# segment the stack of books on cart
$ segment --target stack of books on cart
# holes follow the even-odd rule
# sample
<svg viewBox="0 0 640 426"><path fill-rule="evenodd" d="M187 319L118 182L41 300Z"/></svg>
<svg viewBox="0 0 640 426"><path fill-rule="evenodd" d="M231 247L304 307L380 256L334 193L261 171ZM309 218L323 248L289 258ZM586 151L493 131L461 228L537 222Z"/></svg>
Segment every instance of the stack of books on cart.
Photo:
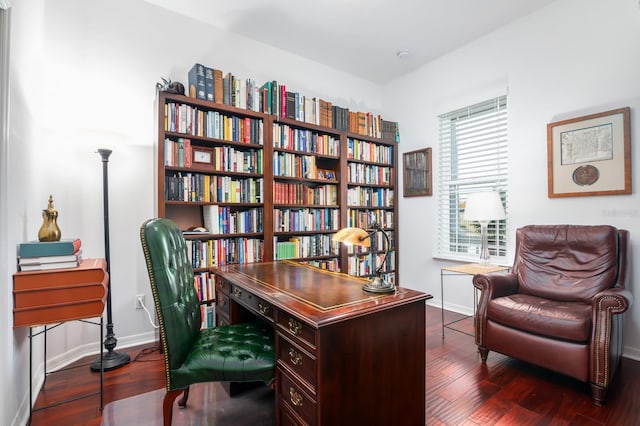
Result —
<svg viewBox="0 0 640 426"><path fill-rule="evenodd" d="M78 267L82 258L81 241L78 237L71 239L65 239L58 241L48 242L32 241L18 244L18 269L21 271L28 271L45 270Z"/></svg>
<svg viewBox="0 0 640 426"><path fill-rule="evenodd" d="M20 271L13 275L14 317L14 327L43 325L79 319L94 318L102 315L107 298L109 277L105 259L82 259L80 252L80 240L69 240L65 241L42 243L23 243L18 246L18 260ZM24 267L34 267L29 270Z"/></svg>

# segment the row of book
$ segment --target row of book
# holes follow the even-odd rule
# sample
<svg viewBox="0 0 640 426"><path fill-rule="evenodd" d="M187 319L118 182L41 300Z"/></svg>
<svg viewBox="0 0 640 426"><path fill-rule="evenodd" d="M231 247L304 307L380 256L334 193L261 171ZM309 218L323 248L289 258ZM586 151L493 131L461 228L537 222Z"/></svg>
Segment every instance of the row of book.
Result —
<svg viewBox="0 0 640 426"><path fill-rule="evenodd" d="M395 249L395 244L394 235L391 231L389 234L389 244L387 245L385 240L381 233L377 233L371 237L370 243L370 247L354 245L347 246L347 251L350 255L353 254L365 254L371 252L375 252L382 251L385 249L392 251Z"/></svg>
<svg viewBox="0 0 640 426"><path fill-rule="evenodd" d="M287 86L275 80L268 81L261 85L256 84L252 78L242 79L229 72L225 74L220 70L196 62L188 73L188 96L195 98L232 106L239 108L266 113L299 121L352 132L373 137L399 142L399 131L397 122L383 120L381 115L375 115L369 112L355 112L333 104L329 101L314 97L308 97L296 91L288 90Z"/></svg>
<svg viewBox="0 0 640 426"><path fill-rule="evenodd" d="M205 303L210 301L215 300L215 294L214 275L209 272L202 272L194 274L194 287L198 296L199 301Z"/></svg>
<svg viewBox="0 0 640 426"><path fill-rule="evenodd" d="M274 204L307 205L337 206L338 194L337 185L321 185L313 187L300 183L296 183L280 182L274 181L273 185L274 199Z"/></svg>
<svg viewBox="0 0 640 426"><path fill-rule="evenodd" d="M188 104L169 102L165 104L164 131L186 134L199 137L204 137L232 142L260 145L264 145L264 132L263 123L261 119L228 115L217 111L205 110Z"/></svg>
<svg viewBox="0 0 640 426"><path fill-rule="evenodd" d="M274 152L272 158L273 176L292 177L310 179L319 179L323 180L336 181L336 173L334 170L322 169L318 169L316 165L316 157L311 155L302 155L285 152Z"/></svg>
<svg viewBox="0 0 640 426"><path fill-rule="evenodd" d="M273 214L274 216L274 232L303 232L322 231L339 230L339 210L327 208L304 208L302 209L275 209Z"/></svg>
<svg viewBox="0 0 640 426"><path fill-rule="evenodd" d="M375 188L358 186L354 187L348 188L347 193L347 202L348 206L357 207L393 207L394 199L394 190L389 188Z"/></svg>
<svg viewBox="0 0 640 426"><path fill-rule="evenodd" d="M361 256L350 256L348 259L348 273L352 275L363 276L368 276L373 275L384 260L384 253L368 253ZM390 251L387 255L386 260L382 266L382 271L393 271L395 263L395 251Z"/></svg>
<svg viewBox="0 0 640 426"><path fill-rule="evenodd" d="M277 237L274 237L275 257L276 260L329 256L335 256L339 255L339 246L332 243L332 236L327 234L299 236L291 237L286 241L279 241Z"/></svg>
<svg viewBox="0 0 640 426"><path fill-rule="evenodd" d="M165 138L164 143L164 166L189 168L195 163L200 167L205 167L210 168L214 171L263 174L263 149L256 149L240 150L233 146L218 146L210 147L192 146L190 139L186 138L178 138L174 140L171 138Z"/></svg>
<svg viewBox="0 0 640 426"><path fill-rule="evenodd" d="M261 203L263 190L263 178L237 178L230 176L212 175L197 173L175 172L165 175L165 200L170 201L199 202L251 203Z"/></svg>
<svg viewBox="0 0 640 426"><path fill-rule="evenodd" d="M389 146L374 143L351 138L348 139L347 154L347 158L355 160L373 162L391 165L393 164L393 148Z"/></svg>
<svg viewBox="0 0 640 426"><path fill-rule="evenodd" d="M374 222L385 228L394 228L394 212L389 210L374 209L370 210L357 210L353 209L348 211L347 218L347 226L363 228L365 229L370 227Z"/></svg>
<svg viewBox="0 0 640 426"><path fill-rule="evenodd" d="M204 227L208 233L215 234L257 233L263 232L263 208L254 208L243 210L234 210L227 206L213 205L204 205L203 209Z"/></svg>
<svg viewBox="0 0 640 426"><path fill-rule="evenodd" d="M347 174L348 172L348 182L351 184L363 184L384 185L391 186L393 183L393 177L392 168L385 166L380 166L361 163L348 163Z"/></svg>
<svg viewBox="0 0 640 426"><path fill-rule="evenodd" d="M17 262L19 271L33 271L72 268L79 266L82 259L81 240L77 238L63 239L59 241L47 242L34 241L19 243L17 249Z"/></svg>
<svg viewBox="0 0 640 426"><path fill-rule="evenodd" d="M340 266L338 258L330 258L328 259L312 259L305 261L300 261L299 263L308 265L312 266L316 268L330 271L335 272L340 272Z"/></svg>
<svg viewBox="0 0 640 426"><path fill-rule="evenodd" d="M216 326L215 311L215 304L200 304L201 316L201 329L212 328Z"/></svg>
<svg viewBox="0 0 640 426"><path fill-rule="evenodd" d="M276 122L273 124L272 133L272 140L274 148L279 148L304 152L308 152L326 156L334 156L336 157L340 155L340 148L339 139L333 136L320 133L306 129L300 129Z"/></svg>
<svg viewBox="0 0 640 426"><path fill-rule="evenodd" d="M189 259L193 268L218 268L225 265L230 264L262 262L264 258L264 244L263 240L254 238L239 238L224 238L212 240L191 240L187 242L188 254Z"/></svg>

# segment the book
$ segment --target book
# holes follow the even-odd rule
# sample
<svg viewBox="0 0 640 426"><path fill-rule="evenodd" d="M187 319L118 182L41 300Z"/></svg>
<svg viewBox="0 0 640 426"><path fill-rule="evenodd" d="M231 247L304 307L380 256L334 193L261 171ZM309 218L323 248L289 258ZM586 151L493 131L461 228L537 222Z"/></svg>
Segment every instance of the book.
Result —
<svg viewBox="0 0 640 426"><path fill-rule="evenodd" d="M72 268L78 267L80 262L78 258L73 260L57 262L39 263L28 264L20 265L20 271L40 271L57 269Z"/></svg>
<svg viewBox="0 0 640 426"><path fill-rule="evenodd" d="M213 87L214 101L217 103L223 103L223 75L221 70L217 69L213 69L213 79L214 89Z"/></svg>
<svg viewBox="0 0 640 426"><path fill-rule="evenodd" d="M34 257L22 257L18 258L18 266L29 265L33 265L47 263L67 262L74 261L80 261L81 259L82 249L79 249L76 253L69 255L46 256Z"/></svg>
<svg viewBox="0 0 640 426"><path fill-rule="evenodd" d="M19 272L14 275L14 290L23 290L41 288L47 288L77 284L95 282L102 282L106 274L106 260L103 258L94 258L90 259L83 259L77 267L73 268Z"/></svg>
<svg viewBox="0 0 640 426"><path fill-rule="evenodd" d="M214 72L213 68L208 67L204 67L205 75L204 79L205 83L205 98L207 101L214 102Z"/></svg>
<svg viewBox="0 0 640 426"><path fill-rule="evenodd" d="M76 253L81 248L81 241L78 237L71 239L61 239L60 241L48 242L33 241L21 243L18 246L18 257L39 257L46 256L69 255Z"/></svg>
<svg viewBox="0 0 640 426"><path fill-rule="evenodd" d="M188 74L188 83L189 89L188 93L189 97L199 99L206 99L205 90L205 67L201 64L195 63L191 69Z"/></svg>

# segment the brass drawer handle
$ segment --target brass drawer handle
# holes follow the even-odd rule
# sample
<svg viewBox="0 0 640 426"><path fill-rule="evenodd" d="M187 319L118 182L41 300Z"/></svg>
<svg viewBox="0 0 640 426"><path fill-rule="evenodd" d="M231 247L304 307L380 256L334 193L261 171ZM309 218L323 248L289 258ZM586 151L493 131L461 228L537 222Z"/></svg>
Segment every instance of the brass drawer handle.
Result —
<svg viewBox="0 0 640 426"><path fill-rule="evenodd" d="M234 287L233 291L233 295L238 298L241 297L242 292L239 288L235 287Z"/></svg>
<svg viewBox="0 0 640 426"><path fill-rule="evenodd" d="M290 317L288 323L289 327L289 331L293 334L297 336L301 335L302 331L302 324L299 322L291 318Z"/></svg>
<svg viewBox="0 0 640 426"><path fill-rule="evenodd" d="M293 405L298 407L302 407L303 405L303 398L298 392L297 393L293 387L290 387L289 391L290 395L290 400Z"/></svg>
<svg viewBox="0 0 640 426"><path fill-rule="evenodd" d="M226 306L227 302L227 299L219 299L219 303L220 307L222 307Z"/></svg>
<svg viewBox="0 0 640 426"><path fill-rule="evenodd" d="M261 314L266 315L268 315L270 310L270 309L269 305L266 305L261 302L259 302L258 305L259 310Z"/></svg>
<svg viewBox="0 0 640 426"><path fill-rule="evenodd" d="M300 366L302 365L302 355L293 348L290 348L288 354L289 354L290 360L293 365Z"/></svg>

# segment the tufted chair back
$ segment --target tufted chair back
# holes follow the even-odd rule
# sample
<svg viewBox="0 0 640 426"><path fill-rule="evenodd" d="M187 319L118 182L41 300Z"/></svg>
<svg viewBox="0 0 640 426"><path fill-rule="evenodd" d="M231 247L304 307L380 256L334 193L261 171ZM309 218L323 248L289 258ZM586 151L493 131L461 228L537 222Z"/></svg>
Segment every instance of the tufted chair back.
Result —
<svg viewBox="0 0 640 426"><path fill-rule="evenodd" d="M199 300L193 283L194 279L192 267L187 256L187 248L182 232L174 222L166 219L155 219L145 223L141 230L141 240L143 245L147 245L144 249L145 256L149 257L146 264L153 270L149 273L151 286L159 322L161 339L163 344L168 371L176 369L182 365L199 333L201 325L201 314Z"/></svg>
<svg viewBox="0 0 640 426"><path fill-rule="evenodd" d="M529 225L518 229L516 233L516 245L517 251L514 263L513 272L517 275L521 293L560 301L589 301L599 292L615 285L621 285L616 279L620 265L623 269L626 262L618 262L625 257L625 253L620 253L622 243L626 243L626 237L620 241L619 232L628 232L608 225L590 226L554 225Z"/></svg>

